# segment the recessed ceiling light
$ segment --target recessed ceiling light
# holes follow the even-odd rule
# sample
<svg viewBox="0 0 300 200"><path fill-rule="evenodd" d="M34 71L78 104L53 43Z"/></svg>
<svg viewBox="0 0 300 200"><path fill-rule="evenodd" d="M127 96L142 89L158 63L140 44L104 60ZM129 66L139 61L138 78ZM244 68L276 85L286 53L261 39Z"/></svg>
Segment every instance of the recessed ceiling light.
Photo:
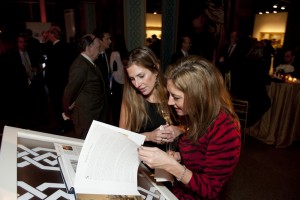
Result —
<svg viewBox="0 0 300 200"><path fill-rule="evenodd" d="M269 14L269 11L264 12L267 14Z"/></svg>
<svg viewBox="0 0 300 200"><path fill-rule="evenodd" d="M277 13L277 11L273 11L273 13Z"/></svg>
<svg viewBox="0 0 300 200"><path fill-rule="evenodd" d="M273 4L273 8L277 8L277 7L276 3L274 6Z"/></svg>
<svg viewBox="0 0 300 200"><path fill-rule="evenodd" d="M285 7L283 6L282 5L281 10L285 10Z"/></svg>
<svg viewBox="0 0 300 200"><path fill-rule="evenodd" d="M259 12L259 14L264 14L261 12Z"/></svg>

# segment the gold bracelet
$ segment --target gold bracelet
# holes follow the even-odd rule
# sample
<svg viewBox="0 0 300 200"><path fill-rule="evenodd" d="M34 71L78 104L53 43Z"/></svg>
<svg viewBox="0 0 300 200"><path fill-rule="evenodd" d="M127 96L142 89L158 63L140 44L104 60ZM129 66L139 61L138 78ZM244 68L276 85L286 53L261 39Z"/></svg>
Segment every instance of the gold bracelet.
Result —
<svg viewBox="0 0 300 200"><path fill-rule="evenodd" d="M184 168L182 173L179 179L178 177L177 180L178 181L180 182L183 178L185 175L187 169L185 165L182 165Z"/></svg>

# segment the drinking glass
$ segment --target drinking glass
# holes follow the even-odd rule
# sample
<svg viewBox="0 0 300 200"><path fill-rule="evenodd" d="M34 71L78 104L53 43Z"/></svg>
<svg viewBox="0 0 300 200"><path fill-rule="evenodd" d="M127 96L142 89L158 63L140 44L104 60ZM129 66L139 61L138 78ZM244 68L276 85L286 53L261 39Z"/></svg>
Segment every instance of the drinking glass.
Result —
<svg viewBox="0 0 300 200"><path fill-rule="evenodd" d="M173 142L170 142L166 143L166 152L170 155L168 156L174 157L174 155L177 149L178 141L178 137L176 137Z"/></svg>

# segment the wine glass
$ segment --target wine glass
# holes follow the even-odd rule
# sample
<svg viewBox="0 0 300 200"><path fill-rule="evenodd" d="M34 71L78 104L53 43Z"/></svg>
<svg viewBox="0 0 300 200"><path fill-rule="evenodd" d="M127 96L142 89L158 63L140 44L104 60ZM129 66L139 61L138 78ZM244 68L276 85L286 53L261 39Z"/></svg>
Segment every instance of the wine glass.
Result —
<svg viewBox="0 0 300 200"><path fill-rule="evenodd" d="M175 153L177 149L178 141L178 137L177 137L172 141L174 142L170 142L166 143L166 152L167 152L169 156L174 157Z"/></svg>
<svg viewBox="0 0 300 200"><path fill-rule="evenodd" d="M172 123L171 122L170 113L163 110L161 111L162 115L162 116L166 122L166 125L171 125Z"/></svg>

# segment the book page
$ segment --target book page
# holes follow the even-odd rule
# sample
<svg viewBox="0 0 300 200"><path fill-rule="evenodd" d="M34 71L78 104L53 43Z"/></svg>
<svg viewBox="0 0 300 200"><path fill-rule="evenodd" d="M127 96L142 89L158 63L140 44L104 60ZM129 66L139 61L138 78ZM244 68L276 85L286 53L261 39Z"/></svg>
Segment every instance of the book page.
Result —
<svg viewBox="0 0 300 200"><path fill-rule="evenodd" d="M83 146L79 159L74 186L76 193L93 194L125 195L139 195L137 188L137 172L140 161L138 157L138 147L143 143L145 136L99 122L93 121Z"/></svg>

